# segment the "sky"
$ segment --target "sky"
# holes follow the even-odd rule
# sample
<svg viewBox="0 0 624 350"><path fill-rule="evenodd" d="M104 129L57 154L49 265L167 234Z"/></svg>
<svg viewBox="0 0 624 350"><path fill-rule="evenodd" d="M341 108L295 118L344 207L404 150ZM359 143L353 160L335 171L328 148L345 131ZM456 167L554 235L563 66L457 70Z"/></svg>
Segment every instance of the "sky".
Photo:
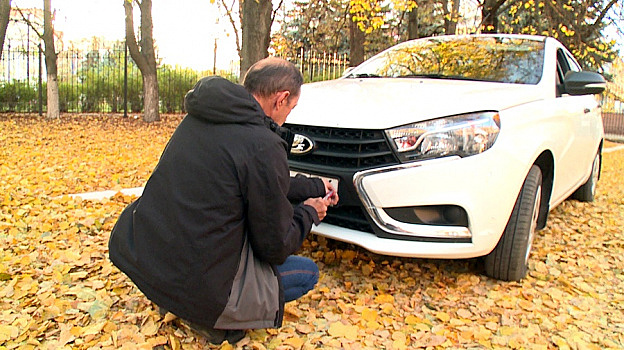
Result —
<svg viewBox="0 0 624 350"><path fill-rule="evenodd" d="M209 0L154 0L152 7L153 33L159 56L163 59L163 63L202 70L213 70L215 39L217 39L217 69L229 69L233 61L238 59L233 31L230 23L224 16L220 16L220 11L216 3L212 4ZM65 41L96 37L102 37L108 40L124 40L125 30L123 0L52 0L52 6L56 11L55 30L62 31ZM43 0L13 0L11 5L26 8L33 7L42 8ZM135 28L139 25L139 9L135 7Z"/></svg>

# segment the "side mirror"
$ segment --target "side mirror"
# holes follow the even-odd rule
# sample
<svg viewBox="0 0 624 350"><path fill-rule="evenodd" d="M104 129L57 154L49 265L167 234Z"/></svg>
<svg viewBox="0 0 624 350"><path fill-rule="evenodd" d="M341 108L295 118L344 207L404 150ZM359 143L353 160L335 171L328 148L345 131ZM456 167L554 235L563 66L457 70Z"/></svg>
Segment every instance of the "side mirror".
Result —
<svg viewBox="0 0 624 350"><path fill-rule="evenodd" d="M564 82L565 93L572 95L579 95L600 94L606 89L606 82L602 75L594 72L587 72L583 71L579 72L574 71L570 71L565 75Z"/></svg>

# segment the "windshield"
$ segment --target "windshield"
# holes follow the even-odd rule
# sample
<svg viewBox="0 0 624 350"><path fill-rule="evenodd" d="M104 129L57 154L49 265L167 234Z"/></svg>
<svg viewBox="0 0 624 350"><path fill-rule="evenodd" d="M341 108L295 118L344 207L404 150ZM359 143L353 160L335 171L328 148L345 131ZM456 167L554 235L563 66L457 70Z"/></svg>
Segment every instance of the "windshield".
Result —
<svg viewBox="0 0 624 350"><path fill-rule="evenodd" d="M405 77L420 77L442 79L456 79L525 84L537 84L541 78L543 65L544 47L543 41L529 39L492 36L480 36L446 37L442 36L432 38L416 40L397 45L368 60L349 73L348 78Z"/></svg>

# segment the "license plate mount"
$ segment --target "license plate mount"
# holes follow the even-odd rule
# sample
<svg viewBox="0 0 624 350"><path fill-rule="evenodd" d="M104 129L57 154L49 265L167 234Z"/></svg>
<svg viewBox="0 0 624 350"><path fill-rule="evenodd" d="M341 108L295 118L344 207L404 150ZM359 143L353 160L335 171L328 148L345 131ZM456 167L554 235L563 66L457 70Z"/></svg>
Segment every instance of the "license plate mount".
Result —
<svg viewBox="0 0 624 350"><path fill-rule="evenodd" d="M295 177L298 173L307 177L311 177L320 178L327 181L332 184L337 193L338 190L339 180L340 179L331 177L314 174L300 171L295 171L291 170L289 175Z"/></svg>

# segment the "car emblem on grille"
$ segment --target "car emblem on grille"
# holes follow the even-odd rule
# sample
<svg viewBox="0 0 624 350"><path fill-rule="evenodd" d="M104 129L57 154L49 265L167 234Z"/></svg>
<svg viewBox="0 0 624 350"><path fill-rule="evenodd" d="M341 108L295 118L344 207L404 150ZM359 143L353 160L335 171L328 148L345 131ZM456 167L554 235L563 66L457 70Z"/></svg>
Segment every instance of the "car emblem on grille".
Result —
<svg viewBox="0 0 624 350"><path fill-rule="evenodd" d="M298 155L302 155L306 154L310 152L314 149L314 143L309 137L299 134L295 134L293 143L291 149L291 154Z"/></svg>

